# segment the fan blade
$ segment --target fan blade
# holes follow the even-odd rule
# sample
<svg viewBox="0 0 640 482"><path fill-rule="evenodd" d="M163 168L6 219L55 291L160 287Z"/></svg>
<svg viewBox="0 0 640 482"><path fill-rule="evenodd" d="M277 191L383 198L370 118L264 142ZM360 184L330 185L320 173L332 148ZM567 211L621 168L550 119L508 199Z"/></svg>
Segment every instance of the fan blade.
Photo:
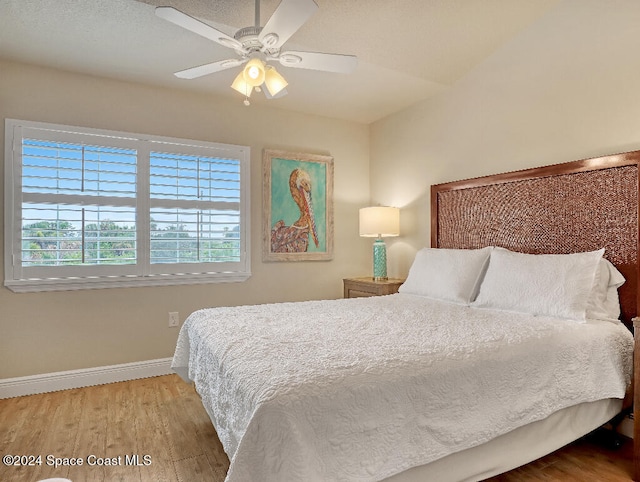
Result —
<svg viewBox="0 0 640 482"><path fill-rule="evenodd" d="M155 8L155 12L157 16L188 30L229 48L244 50L241 43L227 34L184 13L172 7L164 6Z"/></svg>
<svg viewBox="0 0 640 482"><path fill-rule="evenodd" d="M351 55L331 54L315 52L289 51L280 54L277 59L283 66L332 72L339 73L351 73L357 67L358 61L357 57Z"/></svg>
<svg viewBox="0 0 640 482"><path fill-rule="evenodd" d="M207 75L240 65L246 62L246 59L242 60L240 59L228 59L191 68L176 72L174 75L180 78L187 79L192 79Z"/></svg>
<svg viewBox="0 0 640 482"><path fill-rule="evenodd" d="M279 5L258 36L259 41L264 45L266 49L273 49L280 48L315 12L319 8L314 0L282 0Z"/></svg>

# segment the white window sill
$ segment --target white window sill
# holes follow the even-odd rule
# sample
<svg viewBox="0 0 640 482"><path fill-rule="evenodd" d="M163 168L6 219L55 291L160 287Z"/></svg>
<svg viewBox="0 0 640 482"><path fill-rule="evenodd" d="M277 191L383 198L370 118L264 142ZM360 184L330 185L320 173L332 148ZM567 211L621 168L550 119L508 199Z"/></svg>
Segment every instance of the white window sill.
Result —
<svg viewBox="0 0 640 482"><path fill-rule="evenodd" d="M191 274L179 275L158 275L143 277L132 276L128 277L106 277L84 278L47 279L6 280L3 285L13 292L20 293L58 291L68 291L93 289L166 286L240 282L246 281L251 276L251 272L235 273L224 273Z"/></svg>

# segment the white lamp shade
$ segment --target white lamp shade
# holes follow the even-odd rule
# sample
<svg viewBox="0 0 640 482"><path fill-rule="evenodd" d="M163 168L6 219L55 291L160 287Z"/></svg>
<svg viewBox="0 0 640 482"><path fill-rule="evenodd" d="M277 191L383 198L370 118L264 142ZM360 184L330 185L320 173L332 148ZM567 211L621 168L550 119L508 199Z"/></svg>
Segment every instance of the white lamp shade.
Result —
<svg viewBox="0 0 640 482"><path fill-rule="evenodd" d="M274 67L268 65L265 74L265 79L264 83L271 96L275 96L286 87L288 83L281 74L278 73Z"/></svg>
<svg viewBox="0 0 640 482"><path fill-rule="evenodd" d="M250 97L253 89L253 87L247 83L244 79L244 73L242 70L235 79L231 86L235 90L247 97Z"/></svg>
<svg viewBox="0 0 640 482"><path fill-rule="evenodd" d="M359 214L359 228L360 236L367 237L387 237L399 235L399 209L393 207L377 206L375 207L369 207L360 209Z"/></svg>

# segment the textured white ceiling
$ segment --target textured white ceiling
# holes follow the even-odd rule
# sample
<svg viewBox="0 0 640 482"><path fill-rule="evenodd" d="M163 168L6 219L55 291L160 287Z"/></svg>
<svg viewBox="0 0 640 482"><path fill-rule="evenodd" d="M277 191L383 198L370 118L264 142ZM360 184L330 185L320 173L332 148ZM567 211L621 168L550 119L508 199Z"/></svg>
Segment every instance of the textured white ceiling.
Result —
<svg viewBox="0 0 640 482"><path fill-rule="evenodd" d="M355 72L348 75L277 67L289 82L288 95L279 99L266 100L261 94L253 94L251 102L285 109L369 123L447 89L507 41L562 0L316 0L320 8L285 45L292 49L358 55L359 65ZM0 58L14 60L111 78L212 93L242 101L242 97L229 87L238 69L233 69L192 80L174 78L173 72L201 64L234 57L234 52L154 16L154 6L169 5L232 34L238 28L254 24L254 0L0 0ZM265 24L281 0L262 0L261 5L261 25Z"/></svg>

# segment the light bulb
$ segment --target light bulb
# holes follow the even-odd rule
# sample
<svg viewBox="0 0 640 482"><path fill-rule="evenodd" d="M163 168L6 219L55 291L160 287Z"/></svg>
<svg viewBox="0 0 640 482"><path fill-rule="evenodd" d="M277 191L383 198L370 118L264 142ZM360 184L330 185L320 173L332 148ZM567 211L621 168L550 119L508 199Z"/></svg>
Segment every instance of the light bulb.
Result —
<svg viewBox="0 0 640 482"><path fill-rule="evenodd" d="M244 81L252 87L256 87L260 85L264 82L265 74L265 65L263 61L257 58L252 58L247 64L244 69L243 72Z"/></svg>
<svg viewBox="0 0 640 482"><path fill-rule="evenodd" d="M254 80L258 78L260 74L260 70L259 68L255 66L252 66L248 68L247 72L250 78Z"/></svg>

